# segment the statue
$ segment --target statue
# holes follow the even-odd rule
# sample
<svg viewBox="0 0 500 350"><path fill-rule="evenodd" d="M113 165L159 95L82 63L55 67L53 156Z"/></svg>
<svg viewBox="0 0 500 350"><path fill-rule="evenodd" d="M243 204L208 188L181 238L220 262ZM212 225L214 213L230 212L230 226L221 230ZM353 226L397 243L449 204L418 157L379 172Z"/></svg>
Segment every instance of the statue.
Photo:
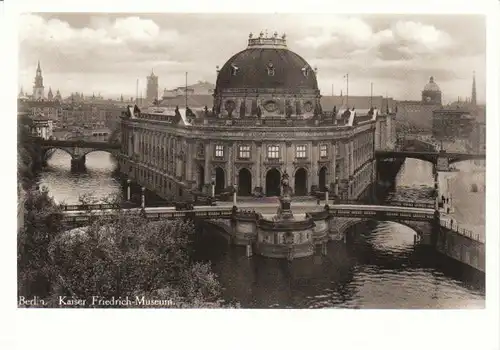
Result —
<svg viewBox="0 0 500 350"><path fill-rule="evenodd" d="M277 214L277 218L282 220L285 219L289 219L293 218L293 214L291 210L291 201L292 191L291 187L289 183L289 176L285 169L282 176L281 183L281 196L279 197L280 205Z"/></svg>
<svg viewBox="0 0 500 350"><path fill-rule="evenodd" d="M289 184L289 176L286 170L285 170L282 176L281 184L282 188L282 195L283 197L290 196L291 194L291 188Z"/></svg>

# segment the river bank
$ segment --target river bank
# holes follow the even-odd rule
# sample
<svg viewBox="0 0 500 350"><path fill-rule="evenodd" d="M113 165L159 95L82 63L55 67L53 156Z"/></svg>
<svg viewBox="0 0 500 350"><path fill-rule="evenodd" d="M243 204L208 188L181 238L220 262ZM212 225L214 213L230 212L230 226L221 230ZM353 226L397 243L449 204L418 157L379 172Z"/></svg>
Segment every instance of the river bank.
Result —
<svg viewBox="0 0 500 350"><path fill-rule="evenodd" d="M443 177L443 193L448 194L451 199L453 208L452 217L462 227L476 233L485 239L485 220L486 204L485 167L478 166L471 162L463 162L456 165L458 171L449 173Z"/></svg>

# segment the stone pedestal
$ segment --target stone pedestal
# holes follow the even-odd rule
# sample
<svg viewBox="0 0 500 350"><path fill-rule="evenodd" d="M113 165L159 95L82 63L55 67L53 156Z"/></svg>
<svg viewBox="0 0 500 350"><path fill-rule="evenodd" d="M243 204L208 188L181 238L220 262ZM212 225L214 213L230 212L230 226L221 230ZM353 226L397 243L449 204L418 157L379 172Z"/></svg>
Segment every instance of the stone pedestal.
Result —
<svg viewBox="0 0 500 350"><path fill-rule="evenodd" d="M278 220L292 220L293 218L293 214L291 210L291 198L289 195L287 195L279 197L280 205L278 208L276 218Z"/></svg>

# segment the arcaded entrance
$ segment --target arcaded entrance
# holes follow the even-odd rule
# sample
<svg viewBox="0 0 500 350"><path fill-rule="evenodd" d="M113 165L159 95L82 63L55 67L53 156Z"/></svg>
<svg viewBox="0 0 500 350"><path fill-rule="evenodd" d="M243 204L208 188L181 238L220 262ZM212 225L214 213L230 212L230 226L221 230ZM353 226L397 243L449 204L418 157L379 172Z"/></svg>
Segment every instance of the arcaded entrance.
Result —
<svg viewBox="0 0 500 350"><path fill-rule="evenodd" d="M243 196L250 196L252 191L252 177L251 173L248 169L244 168L243 168L239 171L238 176L238 195Z"/></svg>
<svg viewBox="0 0 500 350"><path fill-rule="evenodd" d="M218 166L215 170L215 193L218 194L222 192L224 190L225 186L225 174L223 169L219 167Z"/></svg>
<svg viewBox="0 0 500 350"><path fill-rule="evenodd" d="M327 170L326 167L322 167L319 172L319 190L321 191L325 191L325 188L327 184L326 181Z"/></svg>
<svg viewBox="0 0 500 350"><path fill-rule="evenodd" d="M303 196L307 194L307 172L304 168L300 168L296 171L295 176L295 187L294 185L295 191L295 195L299 196Z"/></svg>
<svg viewBox="0 0 500 350"><path fill-rule="evenodd" d="M266 196L279 196L281 188L280 184L281 176L280 172L275 168L272 168L267 172L266 177Z"/></svg>

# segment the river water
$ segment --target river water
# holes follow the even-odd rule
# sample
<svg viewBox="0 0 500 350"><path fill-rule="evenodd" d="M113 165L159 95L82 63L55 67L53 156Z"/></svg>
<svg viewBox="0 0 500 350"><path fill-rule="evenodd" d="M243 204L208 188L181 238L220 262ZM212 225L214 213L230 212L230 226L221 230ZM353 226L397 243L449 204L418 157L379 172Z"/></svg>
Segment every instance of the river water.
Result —
<svg viewBox="0 0 500 350"><path fill-rule="evenodd" d="M430 246L414 245L414 230L400 224L389 222L381 222L353 228L356 232L347 244L332 241L328 244L326 256L319 255L291 261L271 259L255 256L250 259L246 257L244 248L229 246L222 241L206 237L195 242L195 257L200 260L210 261L224 289L223 295L226 300L240 303L243 308L322 308L326 307L355 308L483 308L485 304L484 277L434 252ZM83 174L71 174L69 155L57 150L50 160L47 169L40 175L39 184L47 187L57 202L78 203L78 197L85 194L100 197L111 195L120 190L120 183L110 175L116 165L110 155L104 152L95 152L86 156L87 173ZM433 184L431 164L418 160L408 159L398 175L395 190L389 195L395 199L429 199Z"/></svg>

